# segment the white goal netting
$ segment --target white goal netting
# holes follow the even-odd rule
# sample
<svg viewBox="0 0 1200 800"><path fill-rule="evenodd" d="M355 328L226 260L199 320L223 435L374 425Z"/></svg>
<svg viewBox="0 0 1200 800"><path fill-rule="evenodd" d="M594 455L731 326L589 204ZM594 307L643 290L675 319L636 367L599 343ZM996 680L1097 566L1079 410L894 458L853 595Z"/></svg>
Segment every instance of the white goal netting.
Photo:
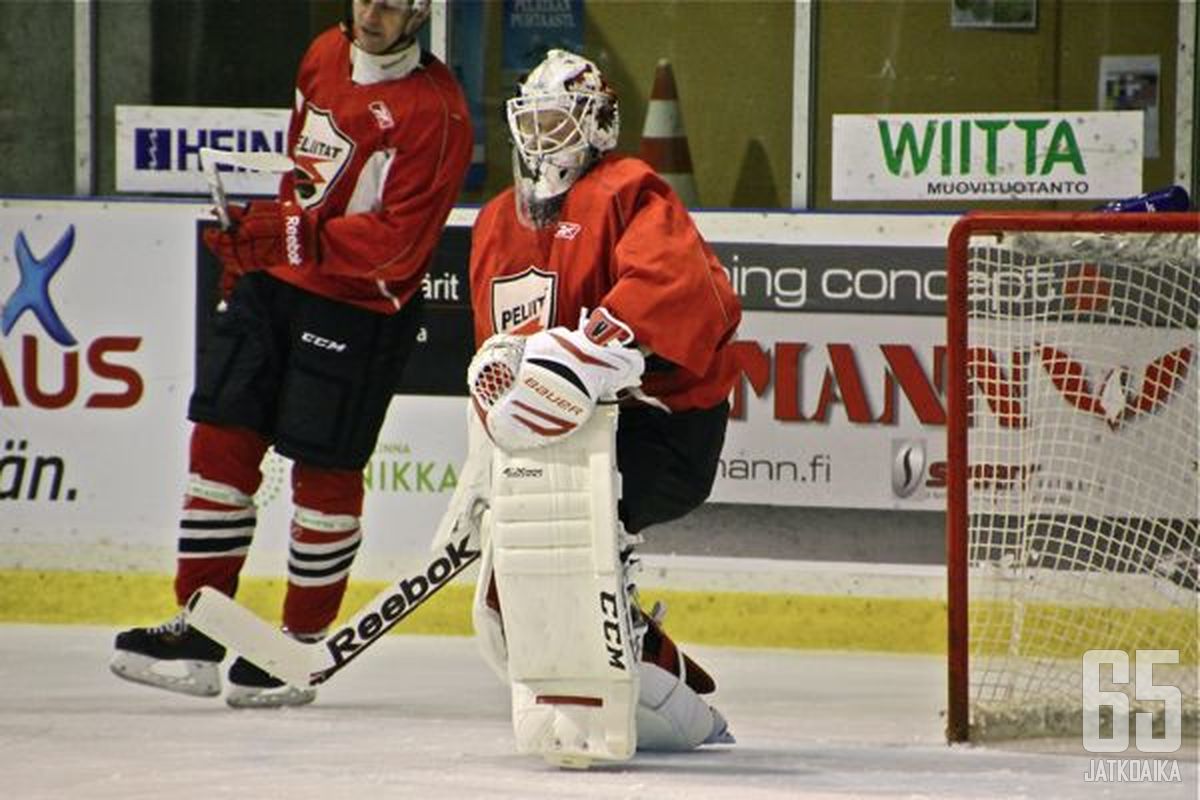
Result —
<svg viewBox="0 0 1200 800"><path fill-rule="evenodd" d="M967 256L966 363L968 629L971 739L1078 735L1081 728L1082 657L1090 649L1124 650L1133 663L1136 650L1178 650L1180 664L1155 667L1154 683L1178 686L1183 696L1185 730L1194 735L1197 700L1197 601L1200 495L1200 237L1194 233L1014 233L972 236ZM1131 695L1133 711L1153 710L1162 725L1163 703L1139 704L1132 686L1119 686Z"/></svg>

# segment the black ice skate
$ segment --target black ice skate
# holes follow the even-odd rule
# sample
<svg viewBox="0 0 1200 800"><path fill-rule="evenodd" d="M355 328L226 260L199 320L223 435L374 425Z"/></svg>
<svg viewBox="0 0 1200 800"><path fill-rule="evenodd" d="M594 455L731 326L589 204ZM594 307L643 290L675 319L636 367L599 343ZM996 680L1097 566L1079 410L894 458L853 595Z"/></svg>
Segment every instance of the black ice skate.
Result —
<svg viewBox="0 0 1200 800"><path fill-rule="evenodd" d="M219 666L225 655L224 647L187 625L182 613L157 627L135 628L119 633L115 641L115 652L110 663L110 670L120 678L183 694L206 697L217 696L221 690Z"/></svg>
<svg viewBox="0 0 1200 800"><path fill-rule="evenodd" d="M289 685L271 675L246 659L239 656L230 667L228 675L230 690L226 697L227 705L236 708L271 708L306 705L314 701L317 693L315 688L300 688Z"/></svg>

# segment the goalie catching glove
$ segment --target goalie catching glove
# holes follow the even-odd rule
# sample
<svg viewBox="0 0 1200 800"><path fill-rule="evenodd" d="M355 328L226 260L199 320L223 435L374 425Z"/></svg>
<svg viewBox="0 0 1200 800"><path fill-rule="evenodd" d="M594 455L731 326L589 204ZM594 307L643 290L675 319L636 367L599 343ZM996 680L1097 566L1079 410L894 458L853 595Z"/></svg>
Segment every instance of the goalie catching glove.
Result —
<svg viewBox="0 0 1200 800"><path fill-rule="evenodd" d="M295 202L256 201L244 206L230 206L229 211L231 226L227 232L214 227L204 231L203 238L205 244L220 261L226 273L237 276L256 270L283 265L299 268L311 266L316 260L315 225Z"/></svg>
<svg viewBox="0 0 1200 800"><path fill-rule="evenodd" d="M507 452L546 446L574 433L591 417L598 402L615 399L619 391L638 386L645 364L641 352L633 344L632 331L603 308L598 309L575 330L559 326L524 337L498 333L485 341L468 368L468 384L475 409L490 439Z"/></svg>

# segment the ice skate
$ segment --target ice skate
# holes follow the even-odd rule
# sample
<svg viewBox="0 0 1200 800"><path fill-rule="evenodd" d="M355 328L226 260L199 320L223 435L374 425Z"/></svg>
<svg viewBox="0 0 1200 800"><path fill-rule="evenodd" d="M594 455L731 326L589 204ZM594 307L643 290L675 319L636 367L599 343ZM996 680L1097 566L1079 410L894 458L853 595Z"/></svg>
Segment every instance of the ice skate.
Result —
<svg viewBox="0 0 1200 800"><path fill-rule="evenodd" d="M640 688L637 721L640 751L675 751L692 749L703 745L736 743L724 716L700 696L715 692L715 682L708 672L681 650L660 626L666 610L659 602L648 615L635 605L635 631L640 632Z"/></svg>
<svg viewBox="0 0 1200 800"><path fill-rule="evenodd" d="M135 628L119 633L115 640L115 652L110 663L110 670L120 678L182 694L204 697L219 696L221 689L219 666L225 655L225 648L205 635L187 625L182 613L159 626L147 628Z"/></svg>
<svg viewBox="0 0 1200 800"><path fill-rule="evenodd" d="M736 744L735 740L723 715L700 696L715 693L716 685L710 674L679 648L663 627L666 611L665 604L656 601L649 612L642 609L634 576L640 571L641 563L633 548L642 538L622 532L621 558L625 572L626 587L631 599L632 625L639 662L639 701L637 710L638 748L644 751L679 751L712 744Z"/></svg>
<svg viewBox="0 0 1200 800"><path fill-rule="evenodd" d="M238 657L229 668L228 679L230 687L225 703L234 708L274 708L307 705L315 700L317 692L315 688L300 688L292 686L268 673L244 658Z"/></svg>

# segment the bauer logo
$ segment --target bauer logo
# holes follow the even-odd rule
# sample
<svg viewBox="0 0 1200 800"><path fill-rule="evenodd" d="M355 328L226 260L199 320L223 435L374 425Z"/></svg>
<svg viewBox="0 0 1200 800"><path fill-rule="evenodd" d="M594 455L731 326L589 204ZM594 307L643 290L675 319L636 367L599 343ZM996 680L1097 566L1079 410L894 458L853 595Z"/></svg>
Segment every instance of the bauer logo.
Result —
<svg viewBox="0 0 1200 800"><path fill-rule="evenodd" d="M900 498L909 498L922 486L926 468L926 449L924 440L892 440L891 481L893 494Z"/></svg>

